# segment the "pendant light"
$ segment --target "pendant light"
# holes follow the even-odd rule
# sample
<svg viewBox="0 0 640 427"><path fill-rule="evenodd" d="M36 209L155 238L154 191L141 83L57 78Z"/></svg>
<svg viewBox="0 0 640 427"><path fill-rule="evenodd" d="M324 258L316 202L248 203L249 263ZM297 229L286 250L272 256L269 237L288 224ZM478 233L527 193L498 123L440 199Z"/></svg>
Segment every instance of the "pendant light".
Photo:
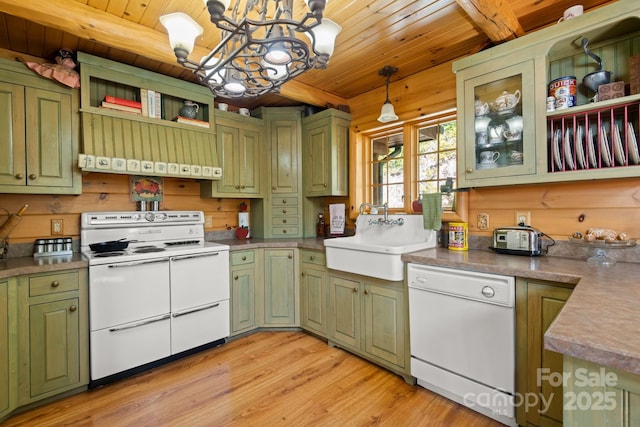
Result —
<svg viewBox="0 0 640 427"><path fill-rule="evenodd" d="M389 88L390 76L396 73L398 70L398 68L387 65L380 70L379 71L379 75L383 76L387 79L385 80L386 88L386 98L385 102L382 107L380 116L377 120L383 123L387 123L393 121L398 120L398 116L394 113L394 108L389 99Z"/></svg>

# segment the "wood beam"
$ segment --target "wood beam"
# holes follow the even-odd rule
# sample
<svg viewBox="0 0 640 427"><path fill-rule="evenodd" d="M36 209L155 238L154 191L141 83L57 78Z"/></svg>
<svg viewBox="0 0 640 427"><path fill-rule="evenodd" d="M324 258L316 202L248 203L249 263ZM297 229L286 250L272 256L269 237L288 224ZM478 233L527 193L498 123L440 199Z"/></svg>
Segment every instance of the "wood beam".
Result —
<svg viewBox="0 0 640 427"><path fill-rule="evenodd" d="M480 29L495 43L501 43L524 35L525 33L514 12L506 0L456 0L457 4L463 9Z"/></svg>
<svg viewBox="0 0 640 427"><path fill-rule="evenodd" d="M42 3L20 0L0 0L0 11L48 27L57 29L83 39L92 41L139 55L146 58L175 66L176 59L169 45L166 33L126 20L76 1L62 0L47 0L45 8ZM313 105L324 106L328 103L336 105L349 103L346 99L331 94L297 81L290 81L282 86L280 95L293 100ZM209 53L208 49L196 46L192 54L193 58L199 58Z"/></svg>

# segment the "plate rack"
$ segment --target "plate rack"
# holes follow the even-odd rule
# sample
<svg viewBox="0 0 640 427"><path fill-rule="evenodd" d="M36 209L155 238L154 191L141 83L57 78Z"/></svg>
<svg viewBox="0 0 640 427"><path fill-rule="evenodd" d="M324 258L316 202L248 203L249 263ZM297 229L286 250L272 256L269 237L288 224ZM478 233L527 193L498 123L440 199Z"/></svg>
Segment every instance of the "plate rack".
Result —
<svg viewBox="0 0 640 427"><path fill-rule="evenodd" d="M603 102L584 105L547 114L548 168L549 173L640 166L640 96L636 95Z"/></svg>

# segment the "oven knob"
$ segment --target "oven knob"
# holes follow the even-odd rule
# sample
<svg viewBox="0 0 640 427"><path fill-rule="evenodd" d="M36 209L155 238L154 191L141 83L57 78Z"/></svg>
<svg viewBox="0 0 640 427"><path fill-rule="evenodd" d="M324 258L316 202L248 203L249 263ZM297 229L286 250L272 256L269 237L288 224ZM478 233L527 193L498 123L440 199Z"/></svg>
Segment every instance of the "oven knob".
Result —
<svg viewBox="0 0 640 427"><path fill-rule="evenodd" d="M167 220L168 217L166 213L157 213L156 215L156 219L165 220Z"/></svg>
<svg viewBox="0 0 640 427"><path fill-rule="evenodd" d="M150 222L153 222L155 218L155 216L153 212L147 212L145 215L145 219Z"/></svg>

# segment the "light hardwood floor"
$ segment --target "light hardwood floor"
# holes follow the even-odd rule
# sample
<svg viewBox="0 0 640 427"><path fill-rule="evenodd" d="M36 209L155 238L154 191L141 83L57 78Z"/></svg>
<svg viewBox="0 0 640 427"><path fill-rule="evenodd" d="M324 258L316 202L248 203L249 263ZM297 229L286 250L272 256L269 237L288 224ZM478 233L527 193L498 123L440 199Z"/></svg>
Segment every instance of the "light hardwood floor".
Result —
<svg viewBox="0 0 640 427"><path fill-rule="evenodd" d="M364 426L373 425L396 426L502 426L496 422L420 387L408 385L398 376L302 332L259 332L132 377L18 414L5 421L4 426L190 426Z"/></svg>

